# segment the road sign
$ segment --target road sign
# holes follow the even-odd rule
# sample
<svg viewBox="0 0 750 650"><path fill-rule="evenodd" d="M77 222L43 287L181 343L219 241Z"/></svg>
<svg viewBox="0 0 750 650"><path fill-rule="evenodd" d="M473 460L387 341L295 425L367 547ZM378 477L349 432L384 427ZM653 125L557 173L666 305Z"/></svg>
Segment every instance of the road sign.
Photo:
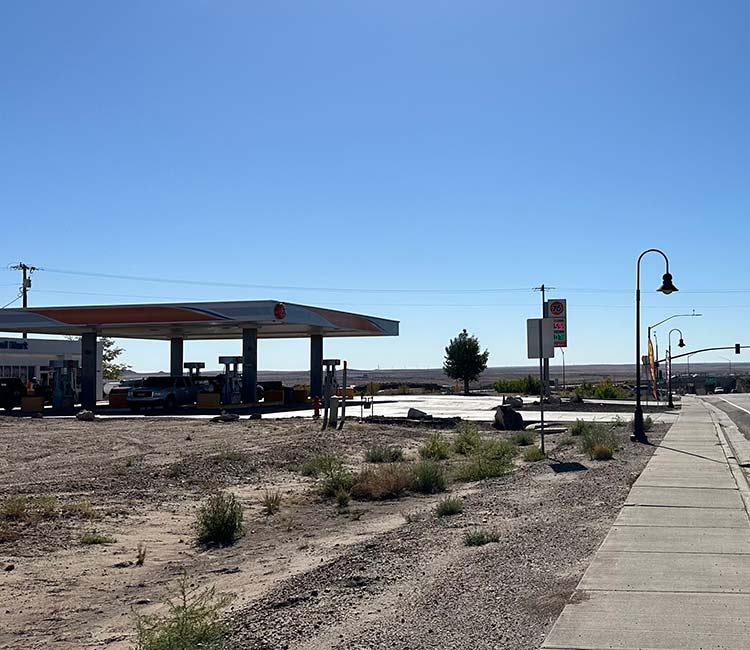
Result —
<svg viewBox="0 0 750 650"><path fill-rule="evenodd" d="M554 357L554 331L553 318L540 318L535 319L527 319L527 357L530 359L545 359Z"/></svg>
<svg viewBox="0 0 750 650"><path fill-rule="evenodd" d="M546 315L550 317L553 321L554 339L554 347L567 347L567 312L566 299L555 299L547 301L546 306Z"/></svg>

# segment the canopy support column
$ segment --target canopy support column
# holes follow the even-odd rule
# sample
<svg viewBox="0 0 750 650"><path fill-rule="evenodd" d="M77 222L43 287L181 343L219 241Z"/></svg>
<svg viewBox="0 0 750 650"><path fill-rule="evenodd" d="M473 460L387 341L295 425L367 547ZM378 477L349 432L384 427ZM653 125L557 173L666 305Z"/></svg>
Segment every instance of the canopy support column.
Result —
<svg viewBox="0 0 750 650"><path fill-rule="evenodd" d="M312 335L310 339L310 396L322 398L323 376L323 335Z"/></svg>
<svg viewBox="0 0 750 650"><path fill-rule="evenodd" d="M241 393L241 402L246 403L256 402L257 398L257 374L258 330L253 328L243 328L242 333L242 349L243 363Z"/></svg>
<svg viewBox="0 0 750 650"><path fill-rule="evenodd" d="M81 337L81 350L82 354L81 371L81 407L88 410L94 410L96 406L97 396L96 392L97 384L97 333L84 333Z"/></svg>

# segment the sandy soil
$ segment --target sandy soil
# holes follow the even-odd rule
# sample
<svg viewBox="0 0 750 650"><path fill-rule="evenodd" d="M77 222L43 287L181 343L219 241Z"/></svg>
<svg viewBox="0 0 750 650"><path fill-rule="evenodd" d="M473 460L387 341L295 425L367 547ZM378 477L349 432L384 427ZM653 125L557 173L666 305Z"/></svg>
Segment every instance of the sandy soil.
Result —
<svg viewBox="0 0 750 650"><path fill-rule="evenodd" d="M399 501L353 503L344 513L317 495L313 479L299 475L298 465L319 451L337 451L355 469L362 466L364 450L373 443L398 444L412 460L430 429L348 423L343 431L321 433L311 420L251 421L217 424L202 420L154 418L81 422L69 419L0 418L0 503L19 494L29 499L29 510L20 520L0 516L0 649L128 648L133 640L133 612L154 613L184 570L198 583L237 595L229 613L233 629L232 648L366 648L388 641L388 647L426 647L403 630L427 631L409 622L423 608L438 610L430 599L449 590L476 579L498 572L496 563L524 557L522 566L533 566L543 540L585 531L565 566L534 581L551 589L553 605L543 602L542 630L570 593L649 453L649 448L627 446L613 463L588 463L588 471L556 475L547 464L525 465L509 478L452 486L452 491L466 499L466 512L448 523L429 515L440 496L406 498ZM198 507L209 491L230 488L244 504L247 535L230 548L205 550L194 543L193 524ZM516 550L503 560L496 555L506 543L471 550L462 546L462 531L474 525L493 525L509 540L518 535ZM575 499L588 489L596 505L592 508L555 506L555 515L533 505ZM282 512L268 518L262 513L261 498L269 487L283 493ZM81 534L93 530L116 538L114 544L81 545ZM143 567L135 564L137 545L146 544L147 554ZM539 596L526 589L523 598L539 610ZM491 624L512 637L514 626L497 620ZM403 512L424 512L417 523L407 523ZM491 591L499 602L504 591L500 581ZM578 456L570 447L557 451L559 456ZM356 641L378 637L372 646ZM471 597L460 590L457 602Z"/></svg>

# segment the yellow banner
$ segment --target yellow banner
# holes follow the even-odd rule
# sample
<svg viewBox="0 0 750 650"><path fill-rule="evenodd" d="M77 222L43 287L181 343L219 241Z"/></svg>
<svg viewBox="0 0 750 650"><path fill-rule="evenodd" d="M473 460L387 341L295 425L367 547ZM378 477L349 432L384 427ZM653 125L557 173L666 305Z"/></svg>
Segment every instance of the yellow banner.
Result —
<svg viewBox="0 0 750 650"><path fill-rule="evenodd" d="M649 338L648 343L648 349L649 369L652 383L652 387L654 399L658 401L657 382L656 377L656 373L654 353L654 348L651 340Z"/></svg>

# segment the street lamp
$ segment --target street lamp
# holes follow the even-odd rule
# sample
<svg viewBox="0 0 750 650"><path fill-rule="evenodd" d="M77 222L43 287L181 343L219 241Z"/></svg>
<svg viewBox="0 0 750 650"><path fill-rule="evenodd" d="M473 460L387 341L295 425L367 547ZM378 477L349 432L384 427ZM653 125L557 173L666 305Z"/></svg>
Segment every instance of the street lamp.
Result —
<svg viewBox="0 0 750 650"><path fill-rule="evenodd" d="M722 359L728 362L729 366L729 373L731 376L732 372L732 365L731 359L723 356L719 355Z"/></svg>
<svg viewBox="0 0 750 650"><path fill-rule="evenodd" d="M648 326L647 331L647 340L651 340L651 331L660 325L672 319L679 317L699 317L703 315L699 313L695 313L695 311L693 308L692 313L688 314L675 314L668 317L652 325ZM658 364L659 355L658 354L658 341L656 341L656 335L654 332L654 338L656 342L656 363Z"/></svg>
<svg viewBox="0 0 750 650"><path fill-rule="evenodd" d="M640 345L640 263L642 258L648 253L653 252L658 253L664 258L666 266L662 284L657 291L667 295L679 290L674 285L672 281L672 276L669 271L669 261L665 253L658 249L648 249L641 253L637 261L636 311L636 405L634 414L633 435L633 440L644 443L648 442L644 429L643 414L641 403L641 379L640 368L641 364Z"/></svg>
<svg viewBox="0 0 750 650"><path fill-rule="evenodd" d="M681 335L678 344L679 348L685 347L682 331L678 328L674 328L669 331L668 336L669 344L668 348L669 362L667 369L668 395L668 408L674 408L671 381L671 377L672 373L671 364L672 353L671 334L676 331Z"/></svg>

